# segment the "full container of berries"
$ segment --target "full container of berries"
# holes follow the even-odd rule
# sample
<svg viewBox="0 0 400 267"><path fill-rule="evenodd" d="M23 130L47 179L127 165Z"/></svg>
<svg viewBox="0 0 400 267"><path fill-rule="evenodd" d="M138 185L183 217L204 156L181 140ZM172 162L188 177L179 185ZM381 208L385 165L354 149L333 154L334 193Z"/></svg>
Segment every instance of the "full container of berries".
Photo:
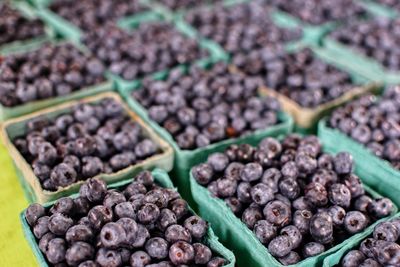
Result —
<svg viewBox="0 0 400 267"><path fill-rule="evenodd" d="M124 18L118 21L118 26L112 26L101 29L83 35L81 41L96 55L103 60L105 64L109 65L109 77L114 80L119 88L123 90L137 85L138 81L147 76L159 77L168 73L170 69L180 66L200 65L212 63L220 60L224 60L228 57L221 47L212 41L199 38L195 32L184 21L178 20L174 20L156 12L147 12ZM105 45L103 41L105 37L110 35L120 42L112 46ZM120 55L120 59L114 60L112 53L116 53ZM103 55L99 53L103 50L109 54ZM130 51L126 50L126 46L130 48Z"/></svg>
<svg viewBox="0 0 400 267"><path fill-rule="evenodd" d="M352 67L355 71L368 76L374 80L384 82L388 84L398 84L400 81L400 54L396 48L400 38L397 30L400 24L399 15L394 9L398 5L397 1L389 2L388 0L386 8L383 1L377 1L373 3L370 1L366 1L366 5L373 5L369 8L378 12L373 16L361 19L356 19L331 31L323 40L323 46L337 54L337 60L341 61L345 64ZM378 5L381 2L382 6Z"/></svg>
<svg viewBox="0 0 400 267"><path fill-rule="evenodd" d="M255 73L263 77L264 81L262 93L269 96L276 97L281 103L283 110L292 115L297 127L301 130L306 130L315 129L319 119L328 114L336 107L340 106L353 99L368 93L377 93L381 91L381 87L378 83L372 82L367 77L359 75L344 66L337 65L332 59L335 55L324 49L315 47L311 48L304 48L298 47L292 50L280 51L275 51L276 53L268 55L259 53L258 58L264 57L266 60ZM254 72L249 68L250 58L239 64L238 70L247 73Z"/></svg>
<svg viewBox="0 0 400 267"><path fill-rule="evenodd" d="M43 206L36 204L29 206L20 216L25 236L31 247L40 266L57 266L57 263L63 263L67 266L100 266L104 267L128 265L133 266L173 266L193 263L197 266L220 267L235 267L235 256L220 243L207 223L196 215L175 189L167 173L159 168L151 172L145 171L130 179L107 186L101 179L91 179L81 187L79 194ZM77 213L71 212L74 208L81 207ZM103 217L103 211L109 212Z"/></svg>
<svg viewBox="0 0 400 267"><path fill-rule="evenodd" d="M370 229L363 234L359 236L355 242L348 244L333 254L324 259L323 267L338 266L348 267L353 266L400 266L400 247L398 242L400 231L400 220L399 218L400 214L396 214L394 217L384 222L379 223L374 229Z"/></svg>
<svg viewBox="0 0 400 267"><path fill-rule="evenodd" d="M373 190L362 184L360 178L352 172L353 163L351 155L347 153L332 155L325 153L317 137L292 134L282 139L266 138L259 143L257 148L247 144L229 146L223 153L211 154L206 162L192 168L190 179L192 194L198 206L199 214L212 223L213 228L224 244L235 252L239 265L264 266L280 266L284 265L303 266L320 266L324 258L347 244L351 244L385 217L391 216L397 212L397 208L388 198L384 198Z"/></svg>
<svg viewBox="0 0 400 267"><path fill-rule="evenodd" d="M89 52L80 46L77 46L69 42L62 42L48 41L36 45L27 50L5 55L0 63L0 121L31 113L41 109L63 103L66 101L72 100L104 92L113 90L112 83L107 80L105 76L105 67L102 62L93 57Z"/></svg>
<svg viewBox="0 0 400 267"><path fill-rule="evenodd" d="M46 203L77 192L84 180L93 177L100 177L109 183L123 180L144 169L159 167L168 171L172 169L173 159L173 149L135 113L128 108L117 94L111 92L70 102L18 118L7 121L2 125L2 136L15 165L16 171L23 187L28 200L32 202Z"/></svg>
<svg viewBox="0 0 400 267"><path fill-rule="evenodd" d="M139 87L129 90L121 91L129 106L171 144L175 151L174 170L174 182L181 190L185 197L189 197L189 185L188 176L191 166L205 160L210 153L222 150L234 143L256 143L266 136L278 136L290 133L294 125L291 117L280 111L279 104L276 100L268 97L259 98L258 93L259 80L238 74L229 73L229 67L225 62L202 67L194 66L190 68L177 68L171 71L161 79L145 79ZM221 88L217 85L221 81ZM228 113L232 113L229 118Z"/></svg>
<svg viewBox="0 0 400 267"><path fill-rule="evenodd" d="M394 87L389 87L381 97L377 97L369 95L349 103L333 112L332 115L319 123L318 134L325 148L329 151L335 153L338 151L349 151L354 156L356 167L356 171L363 177L365 177L364 181L379 192L384 193L391 197L398 204L400 204L398 194L400 177L399 164L399 131L397 117L399 113L398 109L400 96L400 88L396 86Z"/></svg>
<svg viewBox="0 0 400 267"><path fill-rule="evenodd" d="M0 55L4 55L13 52L27 49L38 44L49 40L52 35L53 37L53 31L39 20L33 9L26 3L19 1L3 1L0 5L0 14L1 20L0 24L2 28L2 35L0 41Z"/></svg>

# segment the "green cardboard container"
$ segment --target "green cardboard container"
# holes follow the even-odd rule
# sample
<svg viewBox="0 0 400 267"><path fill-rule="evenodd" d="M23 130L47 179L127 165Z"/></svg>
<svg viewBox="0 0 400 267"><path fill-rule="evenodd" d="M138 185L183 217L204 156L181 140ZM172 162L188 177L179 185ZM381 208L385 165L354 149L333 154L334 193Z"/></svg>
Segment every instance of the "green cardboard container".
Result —
<svg viewBox="0 0 400 267"><path fill-rule="evenodd" d="M330 267L337 266L339 265L341 260L346 254L350 250L358 248L358 247L363 240L371 236L372 234L374 229L371 228L366 231L356 239L353 242L346 244L339 250L333 254L325 258L323 262L323 267ZM399 213L394 216L390 218L400 217ZM386 219L388 220L391 218Z"/></svg>
<svg viewBox="0 0 400 267"><path fill-rule="evenodd" d="M172 136L165 129L149 118L149 116L145 108L131 96L131 93L136 90L140 90L141 83L137 83L136 87L126 88L118 88L119 93L125 100L130 108L140 116L149 125L166 140L170 143L174 150L175 156L173 172L174 182L178 187L183 196L189 201L191 201L188 178L189 171L193 165L195 165L205 160L209 154L219 151L221 151L232 144L245 143L257 143L264 138L268 136L277 136L289 133L293 130L293 121L291 117L282 112L278 115L281 123L264 130L257 131L247 136L229 139L212 144L204 148L199 148L192 150L184 150L180 149ZM160 79L166 79L169 73L165 73L157 78ZM206 69L208 65L202 65Z"/></svg>
<svg viewBox="0 0 400 267"><path fill-rule="evenodd" d="M292 115L296 125L296 131L303 133L316 132L318 121L323 117L329 114L334 109L358 97L368 93L378 93L382 91L382 86L378 83L370 81L368 76L361 75L355 72L346 64L339 64L337 60L335 60L336 55L327 49L311 46L310 48L316 57L324 62L333 66L340 70L349 74L355 87L350 90L338 98L337 98L313 108L302 107L297 103L295 101L273 89L265 86L261 89L261 94L271 96L277 98L280 102L284 111ZM303 46L297 44L285 47L289 54L303 49Z"/></svg>
<svg viewBox="0 0 400 267"><path fill-rule="evenodd" d="M204 240L204 244L208 245L213 252L215 252L227 260L228 262L224 267L234 267L236 260L234 254L222 245L218 240L218 238L210 227ZM40 267L47 267L49 266L45 259L45 257L39 248L38 243L28 223L25 218L25 209L20 215L20 219L25 237L31 248ZM152 173L156 183L163 187L168 188L174 188L173 184L170 179L167 173L163 170L159 169L154 169ZM127 180L109 185L108 188L113 189L120 188L126 186L133 180L132 177L134 176L129 176L131 177ZM54 202L43 205L47 208L51 207ZM76 194L71 197L77 197L77 194ZM189 210L194 213L192 209Z"/></svg>
<svg viewBox="0 0 400 267"><path fill-rule="evenodd" d="M323 145L325 150L331 153L336 153L340 151L346 151L352 154L355 164L355 171L365 183L380 193L384 194L393 200L398 205L400 205L400 200L399 196L400 188L400 172L393 168L388 161L381 159L376 156L361 144L356 142L345 134L340 132L339 130L328 127L326 119L320 121L318 129L318 135Z"/></svg>
<svg viewBox="0 0 400 267"><path fill-rule="evenodd" d="M400 70L396 72L389 70L376 60L360 53L328 36L323 41L323 46L334 53L339 64L343 64L349 66L353 71L370 78L370 80L388 84L396 84L400 83ZM372 18L377 17L385 17L391 19L393 19L400 16L399 13L387 7L370 0L357 0L372 14Z"/></svg>
<svg viewBox="0 0 400 267"><path fill-rule="evenodd" d="M238 265L241 266L263 267L270 266L284 266L269 253L264 245L258 240L254 234L245 224L241 222L241 219L235 216L223 200L213 197L207 188L198 184L190 171L190 189L198 208L198 213L212 224L214 230L220 238L221 242L234 252L237 257ZM364 233L373 229L378 222L386 219L382 219L369 226L365 231L351 237L346 241L341 243L319 255L314 257L308 258L292 266L302 267L317 266L321 266L324 258L340 249L347 244L352 244L361 237ZM364 185L366 192L374 198L377 198L381 196L369 187ZM397 212L397 207L396 205L393 214Z"/></svg>
<svg viewBox="0 0 400 267"><path fill-rule="evenodd" d="M20 40L5 44L0 45L0 55L2 56L23 51L29 50L40 45L41 44L50 40L54 37L55 34L51 27L48 27L44 22L44 31L45 31L44 35L36 37L31 39L25 40ZM10 5L23 16L28 19L37 19L38 17L36 10L32 8L29 4L19 1L9 1Z"/></svg>
<svg viewBox="0 0 400 267"><path fill-rule="evenodd" d="M170 145L165 141L153 130L135 113L129 110L122 100L117 94L109 92L75 101L71 101L61 105L39 111L29 115L7 121L2 126L2 135L3 141L11 156L18 176L27 199L30 202L46 203L56 200L61 197L71 195L77 192L80 186L85 181L79 181L73 184L55 191L48 191L43 189L38 178L34 174L30 165L19 152L12 142L15 137L22 135L25 131L25 126L27 121L38 116L44 116L50 118L54 118L62 114L68 113L74 105L81 103L95 103L105 98L112 98L121 103L128 115L142 127L144 134L154 141L160 149L160 153L153 156L143 161L112 174L101 174L97 175L108 183L122 181L131 177L142 170L152 169L157 167L162 168L168 171L172 169L173 163L173 151Z"/></svg>
<svg viewBox="0 0 400 267"><path fill-rule="evenodd" d="M179 65L182 67L193 64L202 65L214 63L221 60L227 60L228 56L219 45L209 40L199 38L197 32L193 30L190 26L180 19L174 19L166 14L161 14L157 12L147 12L120 19L118 25L122 28L131 31L133 31L143 23L163 21L171 24L176 29L185 36L196 40L200 48L208 52L209 56L205 58L198 59L191 63ZM129 81L111 73L106 74L113 80L118 88L127 89L136 86L141 79L140 77L135 80ZM170 71L167 70L162 70L149 75L155 78L163 76ZM173 67L179 67L178 65Z"/></svg>
<svg viewBox="0 0 400 267"><path fill-rule="evenodd" d="M86 87L72 93L68 95L34 101L24 104L19 105L12 107L7 107L0 104L0 122L4 121L8 119L14 118L28 114L37 111L41 109L60 104L73 100L81 98L95 95L101 93L114 90L113 83L109 80L105 79L105 81L99 84ZM23 51L15 51L15 53L10 53L7 55L17 54L21 54L33 51L39 49L45 42L37 42L37 43L29 45L29 50L27 46L24 47ZM74 45L84 53L88 53L84 46L78 45ZM56 45L61 44L56 41L52 40L53 41L47 41Z"/></svg>

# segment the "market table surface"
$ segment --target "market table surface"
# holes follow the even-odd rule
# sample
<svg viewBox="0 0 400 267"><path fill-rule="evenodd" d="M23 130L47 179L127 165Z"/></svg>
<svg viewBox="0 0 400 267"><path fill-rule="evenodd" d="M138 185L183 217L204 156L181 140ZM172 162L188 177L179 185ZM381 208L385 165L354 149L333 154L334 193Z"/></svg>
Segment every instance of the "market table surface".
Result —
<svg viewBox="0 0 400 267"><path fill-rule="evenodd" d="M24 238L22 228L20 225L19 215L22 210L27 207L28 203L24 196L23 191L16 176L11 159L2 143L0 143L0 180L2 184L0 187L0 212L1 216L0 223L0 266L5 267L23 266L24 267L37 266L37 264L33 254Z"/></svg>

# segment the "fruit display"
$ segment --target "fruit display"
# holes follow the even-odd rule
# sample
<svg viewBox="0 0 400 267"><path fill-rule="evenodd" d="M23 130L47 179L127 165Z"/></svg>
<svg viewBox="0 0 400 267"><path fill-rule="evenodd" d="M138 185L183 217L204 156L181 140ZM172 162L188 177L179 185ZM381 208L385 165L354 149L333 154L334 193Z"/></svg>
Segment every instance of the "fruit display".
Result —
<svg viewBox="0 0 400 267"><path fill-rule="evenodd" d="M107 1L97 0L85 0L76 2L72 0L53 0L49 6L50 10L62 17L76 26L85 31L92 31L109 23L116 23L118 19L128 16L134 15L138 13L146 11L146 9L141 5L139 0L132 0L128 1L120 0Z"/></svg>
<svg viewBox="0 0 400 267"><path fill-rule="evenodd" d="M106 98L97 103L84 103L74 106L70 112L66 112L52 119L41 116L27 121L25 135L15 138L12 142L30 165L35 175L39 180L44 190L55 191L61 188L66 187L80 180L85 180L104 173L111 174L147 159L160 152L160 149L154 141L145 136L142 127L127 114L122 105L112 98Z"/></svg>
<svg viewBox="0 0 400 267"><path fill-rule="evenodd" d="M400 132L398 127L398 123L400 94L400 87L397 86L389 88L381 98L370 95L365 96L346 105L334 111L328 120L329 124L328 126L338 130L347 135L357 142L365 146L374 154L378 157L388 161L395 169L400 170L400 159L399 155L400 149Z"/></svg>
<svg viewBox="0 0 400 267"><path fill-rule="evenodd" d="M246 74L258 76L262 78L265 86L290 98L302 107L313 108L338 98L355 87L349 74L339 69L332 65L326 63L320 59L309 49L304 49L299 51L291 53L273 50L253 50L246 56L237 57L233 60L233 64Z"/></svg>
<svg viewBox="0 0 400 267"><path fill-rule="evenodd" d="M329 37L361 54L374 59L375 60L391 71L400 71L400 53L397 49L393 49L400 39L400 35L399 31L400 27L400 19L391 20L387 18L376 18L375 20L357 21L350 23L344 28L340 28L332 32Z"/></svg>
<svg viewBox="0 0 400 267"><path fill-rule="evenodd" d="M293 41L298 41L302 36L302 32L300 28L286 28L278 27L273 20L270 6L264 1L258 0L231 6L217 6L214 8L194 10L185 16L186 21L190 24L203 36L216 42L222 46L227 52L231 53L233 58L242 56L255 50L261 49L266 50L281 48L287 43Z"/></svg>
<svg viewBox="0 0 400 267"><path fill-rule="evenodd" d="M280 106L276 99L268 97L258 98L258 88L263 83L261 79L235 73L229 73L228 65L221 63L215 65L208 70L193 66L186 75L181 69L173 70L165 81L161 81L148 79L143 82L143 87L133 92L132 96L147 109L150 118L156 122L169 132L181 149L187 150L204 147L220 141L245 135L258 130L266 129L279 123L278 113Z"/></svg>
<svg viewBox="0 0 400 267"><path fill-rule="evenodd" d="M83 42L95 56L107 66L111 73L121 76L124 80L132 80L146 75L182 64L186 64L208 56L208 52L200 47L195 39L187 37L177 30L171 24L164 22L151 22L140 24L138 28L131 31L124 30L113 25L109 25L94 31L89 32L83 36ZM104 42L105 38L111 42Z"/></svg>
<svg viewBox="0 0 400 267"><path fill-rule="evenodd" d="M394 208L393 203L387 198L374 199L366 192L360 179L353 171L352 155L344 152L333 155L324 153L317 137L313 136L302 137L294 134L288 136L281 141L273 138L266 138L256 147L247 144L233 145L222 152L211 154L206 162L192 168L192 174L197 183L207 187L213 197L220 198L245 225L254 232L255 237L267 248L268 252L284 265L296 264L304 259L318 255L341 243L350 237L361 232L374 222L391 214Z"/></svg>
<svg viewBox="0 0 400 267"><path fill-rule="evenodd" d="M24 53L13 54L6 56L0 60L0 102L3 106L12 107L29 103L40 100L44 100L61 96L66 96L90 86L97 85L105 81L104 73L105 71L105 65L99 60L93 56L87 55L75 47L70 43L64 43L56 45L48 43L38 49Z"/></svg>
<svg viewBox="0 0 400 267"><path fill-rule="evenodd" d="M204 243L209 227L208 223L191 212L186 201L182 199L176 190L157 186L151 173L146 170L134 177L132 182L123 188L108 189L106 183L100 179L89 179L80 188L79 196L75 198L66 197L61 198L48 208L37 204L32 204L25 210L25 218L37 240L40 251L44 254L49 266L77 266L81 267L94 266L106 267L115 266L180 266L190 264L198 266L217 267L225 265L226 260L215 253Z"/></svg>
<svg viewBox="0 0 400 267"><path fill-rule="evenodd" d="M400 218L395 218L385 222L380 223L375 227L371 236L362 241L359 247L353 249L347 252L341 260L341 266L345 267L358 266L400 266L400 247L399 243L400 225Z"/></svg>
<svg viewBox="0 0 400 267"><path fill-rule="evenodd" d="M34 38L42 36L45 34L44 25L39 19L30 20L22 16L18 11L11 7L10 3L7 1L2 1L0 4L0 30L1 34L0 39L0 46L9 43L17 41L25 41Z"/></svg>
<svg viewBox="0 0 400 267"><path fill-rule="evenodd" d="M0 223L0 266L81 267L262 267L399 266L400 206L400 49L400 3L392 0L81 0L0 0L0 139L0 163L1 167L0 212L4 214Z"/></svg>

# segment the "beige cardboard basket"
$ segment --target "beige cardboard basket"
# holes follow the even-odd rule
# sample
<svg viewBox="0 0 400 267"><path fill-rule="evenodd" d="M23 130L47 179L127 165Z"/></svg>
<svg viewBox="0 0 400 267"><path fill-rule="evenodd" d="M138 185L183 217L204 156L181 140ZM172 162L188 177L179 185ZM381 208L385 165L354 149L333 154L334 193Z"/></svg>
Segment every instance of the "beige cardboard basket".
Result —
<svg viewBox="0 0 400 267"><path fill-rule="evenodd" d="M281 104L284 111L292 115L297 126L298 126L304 129L309 129L315 126L319 120L330 113L333 109L346 103L365 94L370 93L377 93L380 89L380 85L376 83L370 83L363 86L355 86L355 87L338 98L320 105L314 108L309 108L301 106L293 100L286 96L270 88L264 86L260 88L260 94L274 97L278 99Z"/></svg>
<svg viewBox="0 0 400 267"><path fill-rule="evenodd" d="M39 116L43 116L49 118L54 118L62 114L68 113L74 105L81 103L95 103L105 98L113 98L121 104L130 117L142 127L144 135L153 140L161 152L143 161L112 174L99 174L97 177L104 179L108 184L131 178L136 174L143 170L151 170L157 167L169 171L173 168L173 148L165 141L140 118L136 113L132 112L122 100L118 94L109 92L90 97L84 98L80 100L71 101L61 105L49 108L18 118L9 120L3 123L1 130L1 136L13 160L16 170L29 201L32 202L45 203L53 201L64 196L68 196L78 192L79 188L85 181L80 181L63 188L60 188L56 191L48 191L43 189L38 178L34 174L30 165L19 152L13 144L12 140L16 137L24 134L26 122L31 119Z"/></svg>

